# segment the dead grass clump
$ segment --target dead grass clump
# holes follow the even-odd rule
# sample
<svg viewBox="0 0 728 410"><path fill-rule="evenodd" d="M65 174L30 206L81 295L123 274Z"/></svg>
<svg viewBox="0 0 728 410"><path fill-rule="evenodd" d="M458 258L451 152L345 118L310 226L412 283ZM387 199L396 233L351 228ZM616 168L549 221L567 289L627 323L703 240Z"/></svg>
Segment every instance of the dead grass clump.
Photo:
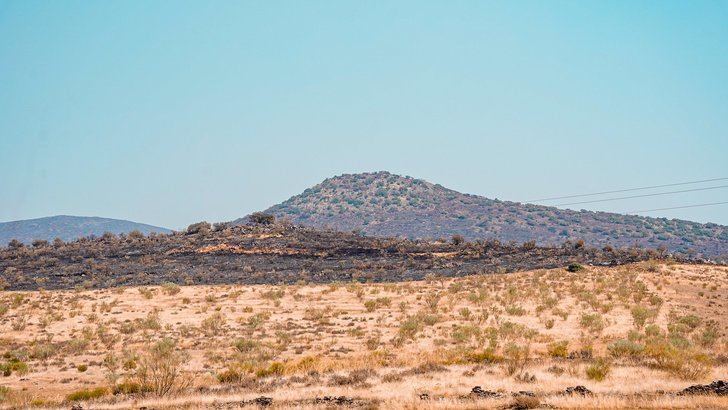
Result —
<svg viewBox="0 0 728 410"><path fill-rule="evenodd" d="M376 372L371 369L358 369L352 371L347 375L332 375L329 380L328 385L331 386L347 386L368 387L367 380L371 377L376 376Z"/></svg>
<svg viewBox="0 0 728 410"><path fill-rule="evenodd" d="M161 285L161 287L163 292L168 295L171 296L178 294L181 290L180 286L174 283L170 282L166 282Z"/></svg>
<svg viewBox="0 0 728 410"><path fill-rule="evenodd" d="M520 409L518 410L527 409L533 409L540 408L541 404L540 400L537 397L525 395L517 395L513 400L506 408L511 409Z"/></svg>
<svg viewBox="0 0 728 410"><path fill-rule="evenodd" d="M216 312L202 321L201 326L202 331L208 336L215 336L221 334L225 326L225 318L220 312Z"/></svg>

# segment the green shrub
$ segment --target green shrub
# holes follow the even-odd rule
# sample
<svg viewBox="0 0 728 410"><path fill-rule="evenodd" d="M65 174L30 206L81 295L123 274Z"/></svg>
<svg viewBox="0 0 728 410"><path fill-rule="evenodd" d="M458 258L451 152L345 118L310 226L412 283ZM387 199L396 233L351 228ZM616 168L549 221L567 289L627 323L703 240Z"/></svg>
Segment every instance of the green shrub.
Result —
<svg viewBox="0 0 728 410"><path fill-rule="evenodd" d="M607 346L609 353L612 357L619 358L635 358L640 356L644 351L644 346L629 340L618 340Z"/></svg>
<svg viewBox="0 0 728 410"><path fill-rule="evenodd" d="M113 395L126 394L135 394L143 392L142 386L138 383L133 382L129 381L126 381L115 385L113 389Z"/></svg>
<svg viewBox="0 0 728 410"><path fill-rule="evenodd" d="M690 332L695 329L701 324L702 320L698 317L694 315L687 315L680 317L677 319L677 323L681 324L686 326L689 330L688 332Z"/></svg>
<svg viewBox="0 0 728 410"><path fill-rule="evenodd" d="M568 341L562 341L558 342L551 343L548 347L548 352L549 356L556 358L566 358L568 354Z"/></svg>
<svg viewBox="0 0 728 410"><path fill-rule="evenodd" d="M477 337L480 333L480 329L475 326L465 325L467 326L458 326L453 330L452 335L453 340L457 343L462 343L470 341L472 338Z"/></svg>
<svg viewBox="0 0 728 410"><path fill-rule="evenodd" d="M712 347L718 339L720 334L719 335L718 325L716 321L711 321L706 327L703 331L696 339L697 343L704 347Z"/></svg>
<svg viewBox="0 0 728 410"><path fill-rule="evenodd" d="M593 333L600 333L604 329L605 325L604 321L601 315L597 313L591 314L583 313L580 318L580 325L584 328L588 330Z"/></svg>
<svg viewBox="0 0 728 410"><path fill-rule="evenodd" d="M249 216L249 220L254 223L258 224L262 224L269 225L274 223L275 221L275 216L273 215L260 212L255 212Z"/></svg>
<svg viewBox="0 0 728 410"><path fill-rule="evenodd" d="M104 387L100 387L92 389L84 389L76 391L67 395L66 398L67 401L81 401L95 399L99 398L108 394L108 390Z"/></svg>
<svg viewBox="0 0 728 410"><path fill-rule="evenodd" d="M24 375L28 373L29 369L27 364L21 360L15 357L10 357L6 363L0 364L0 372L3 376L7 377L11 375L12 373L16 373L20 375Z"/></svg>
<svg viewBox="0 0 728 410"><path fill-rule="evenodd" d="M608 375L610 373L611 367L609 363L605 360L600 358L591 364L586 368L586 375L588 379L593 380L599 382L604 380Z"/></svg>
<svg viewBox="0 0 728 410"><path fill-rule="evenodd" d="M650 310L644 307L639 305L634 305L631 310L631 314L635 325L638 329L644 327L645 324L648 318L652 316L652 314Z"/></svg>
<svg viewBox="0 0 728 410"><path fill-rule="evenodd" d="M285 369L285 364L278 362L273 362L266 368L262 368L256 371L256 377L262 378L277 375L275 376L282 375Z"/></svg>
<svg viewBox="0 0 728 410"><path fill-rule="evenodd" d="M489 348L482 351L469 351L465 354L466 362L471 363L496 363L502 361L502 357L496 355L494 349Z"/></svg>
<svg viewBox="0 0 728 410"><path fill-rule="evenodd" d="M227 369L217 374L217 378L219 382L224 383L237 383L241 381L245 376L235 369Z"/></svg>
<svg viewBox="0 0 728 410"><path fill-rule="evenodd" d="M163 292L170 296L178 294L181 290L180 286L174 283L170 282L166 282L161 285Z"/></svg>
<svg viewBox="0 0 728 410"><path fill-rule="evenodd" d="M582 265L577 263L572 263L574 264L569 264L567 268L567 271L573 273L581 271L585 269Z"/></svg>
<svg viewBox="0 0 728 410"><path fill-rule="evenodd" d="M661 340L653 340L645 346L645 355L648 360L648 364L658 369L663 370L679 378L686 380L695 380L708 375L712 372L712 361L710 357L702 352L687 348L683 348L663 339Z"/></svg>
<svg viewBox="0 0 728 410"><path fill-rule="evenodd" d="M515 305L511 305L507 307L506 306L505 310L509 315L516 316L522 316L526 314L526 309L520 306Z"/></svg>
<svg viewBox="0 0 728 410"><path fill-rule="evenodd" d="M201 322L201 328L207 336L212 336L217 335L221 333L224 328L225 324L225 318L221 313L217 312L208 317Z"/></svg>
<svg viewBox="0 0 728 410"><path fill-rule="evenodd" d="M530 350L528 346L520 346L510 342L504 349L503 353L505 364L504 370L507 375L511 376L518 372L522 372L528 361Z"/></svg>
<svg viewBox="0 0 728 410"><path fill-rule="evenodd" d="M399 336L403 339L414 339L415 335L420 331L421 327L421 320L416 316L408 316L400 325L398 330Z"/></svg>
<svg viewBox="0 0 728 410"><path fill-rule="evenodd" d="M10 394L11 390L9 387L4 386L0 386L0 403L1 403L7 399Z"/></svg>

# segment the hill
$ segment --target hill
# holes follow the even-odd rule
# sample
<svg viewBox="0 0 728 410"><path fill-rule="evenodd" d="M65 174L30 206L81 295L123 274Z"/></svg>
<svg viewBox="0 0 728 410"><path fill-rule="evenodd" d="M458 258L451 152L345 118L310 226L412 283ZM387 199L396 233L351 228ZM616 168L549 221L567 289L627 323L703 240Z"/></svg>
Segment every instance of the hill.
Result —
<svg viewBox="0 0 728 410"><path fill-rule="evenodd" d="M656 218L601 212L564 210L553 207L506 201L461 193L426 181L384 172L347 174L331 178L265 211L281 218L289 218L293 223L342 230L360 230L368 235L381 236L398 236L410 238L448 238L454 234L462 235L469 240L495 238L500 240L521 242L534 240L543 245L562 243L566 240L582 239L594 246L611 245L621 247L637 245L652 248L664 247L674 253L723 260L728 260L728 227L715 224L704 224L676 219ZM243 217L235 222L244 222Z"/></svg>
<svg viewBox="0 0 728 410"><path fill-rule="evenodd" d="M146 235L153 232L160 233L170 233L169 229L124 220L96 217L87 217L60 215L49 217L0 223L0 245L5 245L14 238L29 245L33 240L44 240L51 241L57 238L68 241L92 235L100 236L107 232L116 234L127 233L137 230Z"/></svg>

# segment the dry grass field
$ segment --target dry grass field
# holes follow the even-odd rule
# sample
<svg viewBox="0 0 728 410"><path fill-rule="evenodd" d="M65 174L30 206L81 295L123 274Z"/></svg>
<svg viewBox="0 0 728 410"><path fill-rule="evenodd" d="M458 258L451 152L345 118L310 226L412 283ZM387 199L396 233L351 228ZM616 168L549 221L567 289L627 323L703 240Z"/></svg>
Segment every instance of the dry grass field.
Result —
<svg viewBox="0 0 728 410"><path fill-rule="evenodd" d="M74 402L93 409L160 408L231 408L267 405L266 396L273 407L450 408L728 408L728 396L674 394L688 386L728 378L728 267L647 262L617 267L581 267L502 274L477 275L454 279L432 277L423 281L382 284L338 283L326 285L184 286L123 287L95 290L0 292L0 407L70 407ZM585 386L594 395L564 394L566 387Z"/></svg>

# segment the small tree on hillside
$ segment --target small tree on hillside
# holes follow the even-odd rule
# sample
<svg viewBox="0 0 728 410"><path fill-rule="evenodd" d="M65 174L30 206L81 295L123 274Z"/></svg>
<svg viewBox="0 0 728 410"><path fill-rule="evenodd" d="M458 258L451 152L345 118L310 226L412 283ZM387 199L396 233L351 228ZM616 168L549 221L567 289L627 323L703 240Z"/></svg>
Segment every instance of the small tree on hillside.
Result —
<svg viewBox="0 0 728 410"><path fill-rule="evenodd" d="M35 240L32 242L32 246L35 248L45 247L49 244L47 240Z"/></svg>
<svg viewBox="0 0 728 410"><path fill-rule="evenodd" d="M454 234L451 239L452 244L457 246L463 243L465 240L463 236L459 234Z"/></svg>
<svg viewBox="0 0 728 410"><path fill-rule="evenodd" d="M189 225L186 231L187 234L204 234L202 235L209 233L211 229L211 225L207 222L205 221L201 221L203 222L200 222Z"/></svg>
<svg viewBox="0 0 728 410"><path fill-rule="evenodd" d="M251 222L259 224L263 224L268 225L273 224L275 221L275 216L261 212L256 212L252 214L251 214L249 218Z"/></svg>

